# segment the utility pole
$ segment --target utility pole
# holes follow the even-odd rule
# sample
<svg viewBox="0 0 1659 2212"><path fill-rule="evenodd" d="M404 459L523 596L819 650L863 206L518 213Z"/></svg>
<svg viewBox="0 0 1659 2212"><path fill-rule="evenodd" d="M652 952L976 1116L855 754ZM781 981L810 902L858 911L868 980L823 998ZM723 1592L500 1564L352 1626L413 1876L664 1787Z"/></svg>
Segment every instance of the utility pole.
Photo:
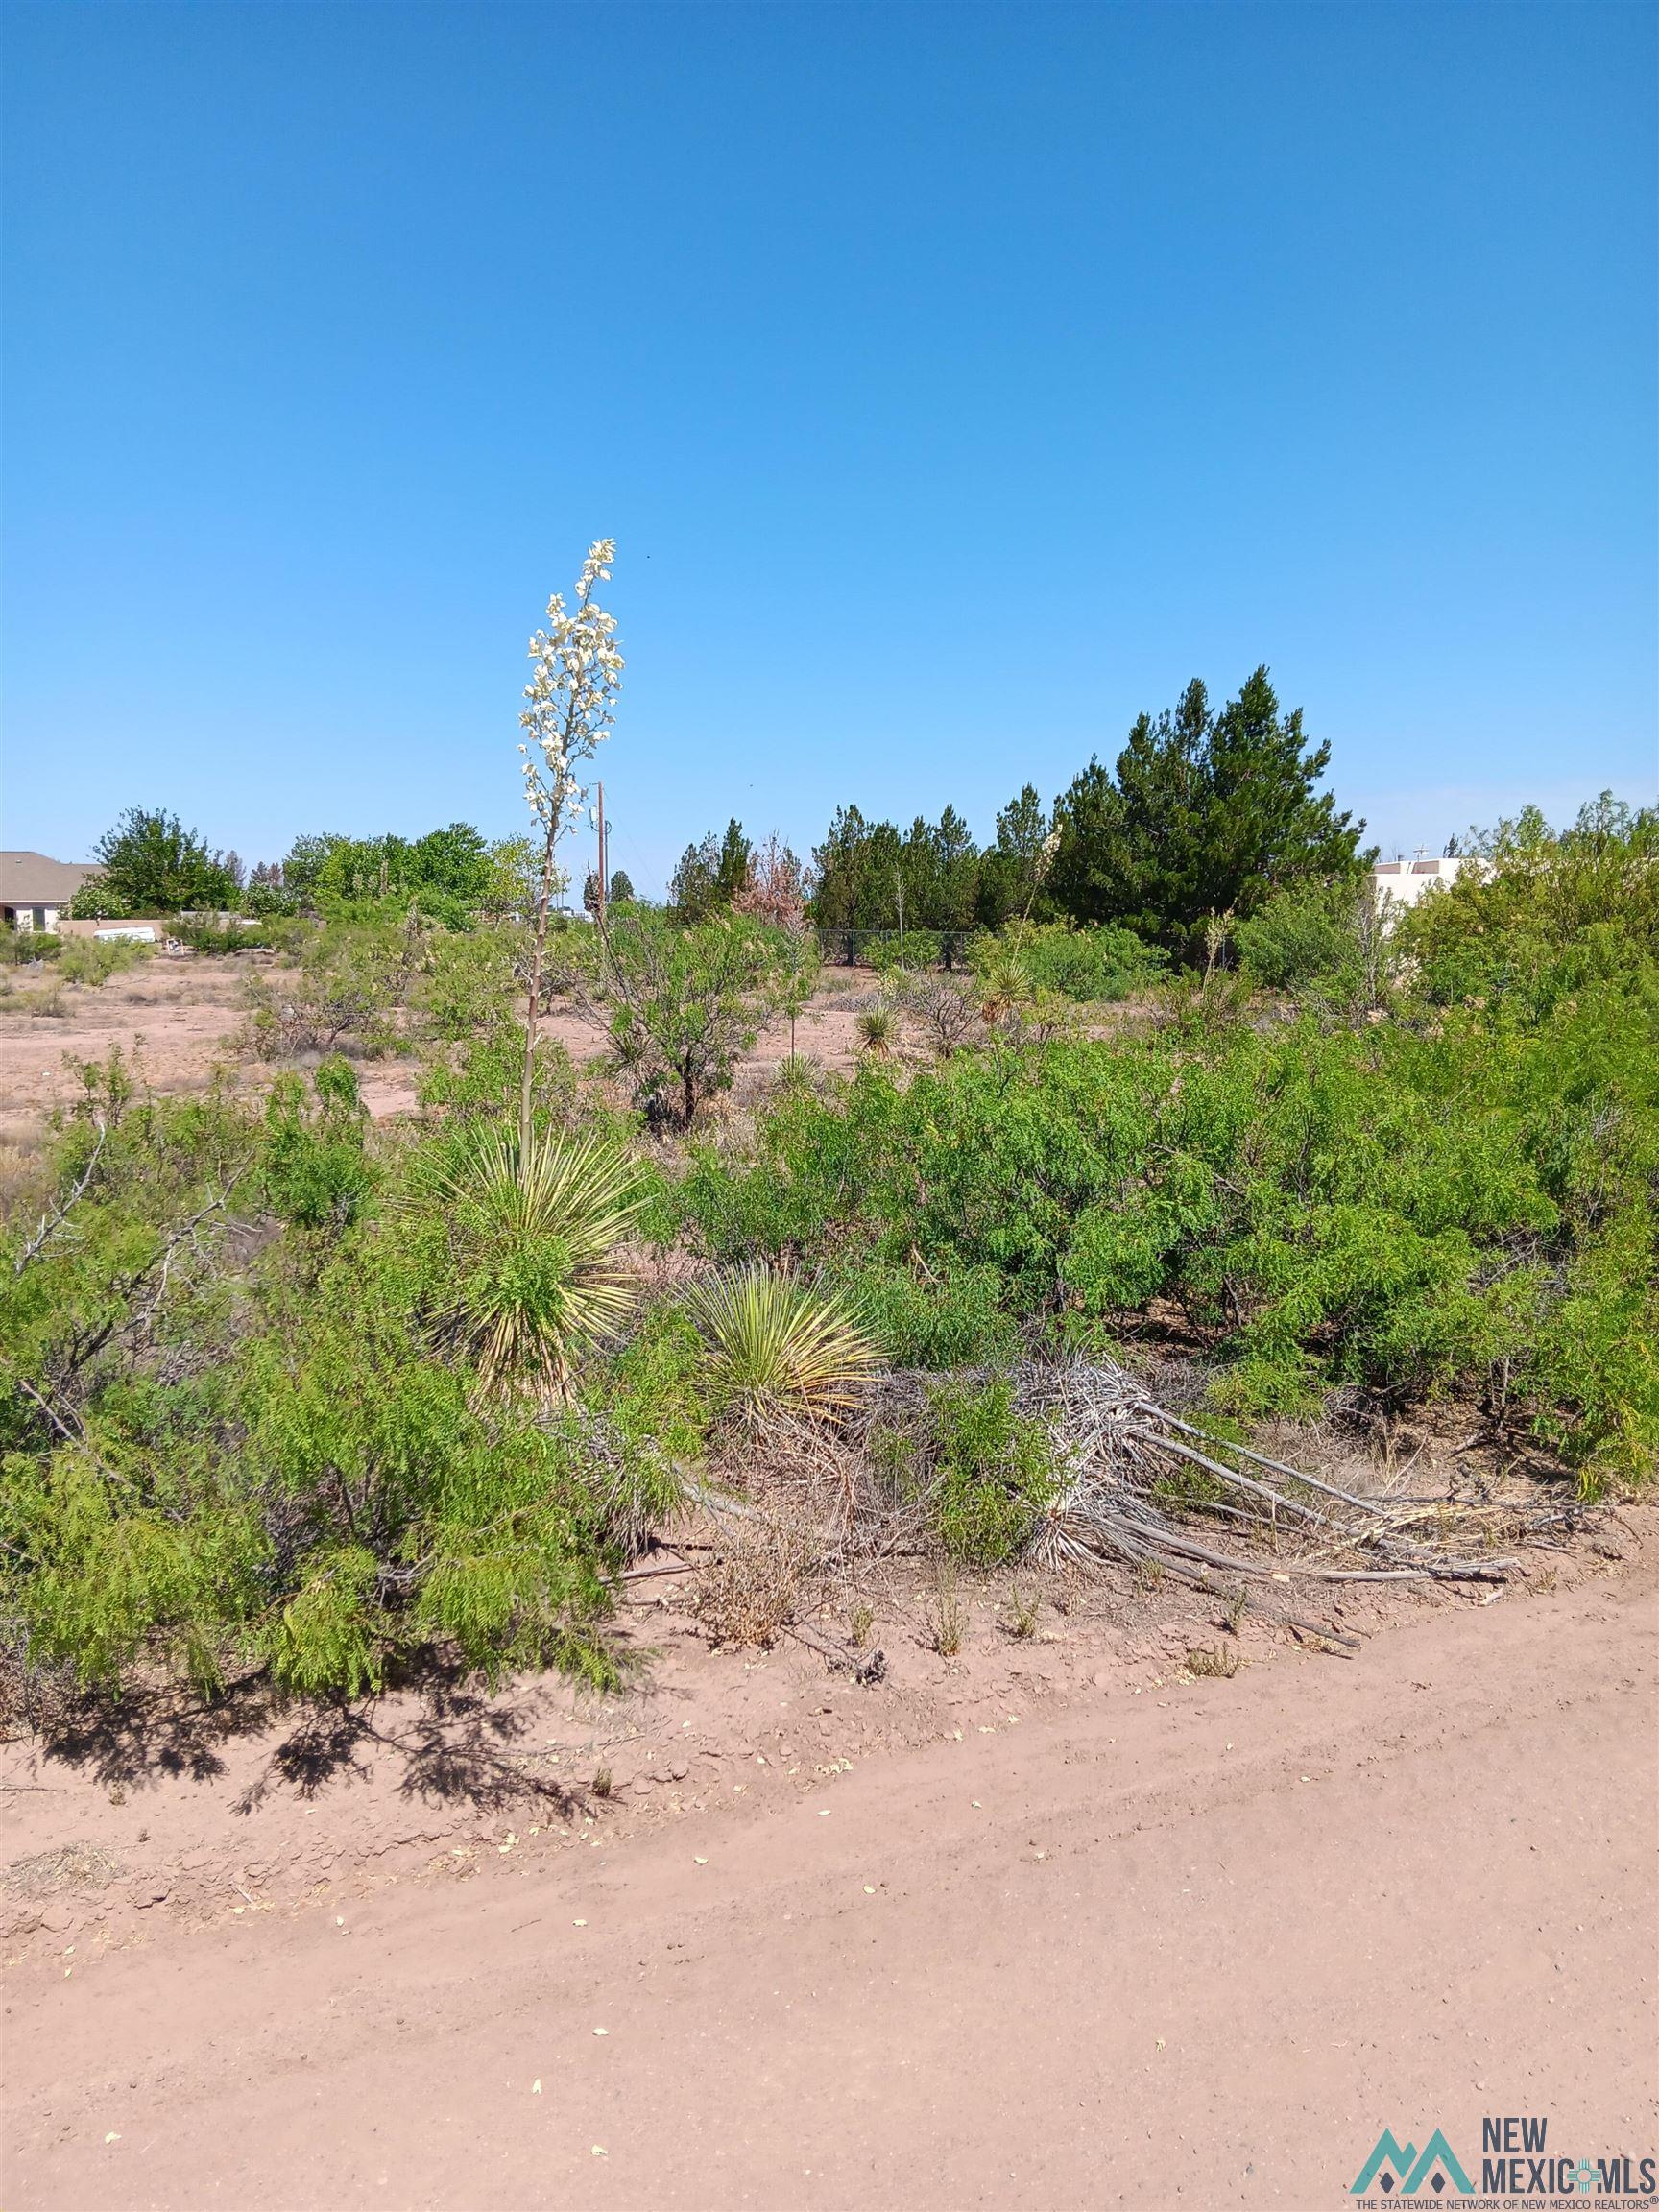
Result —
<svg viewBox="0 0 1659 2212"><path fill-rule="evenodd" d="M597 854L598 887L597 919L601 928L606 924L608 890L608 862L607 838L603 781L597 782Z"/></svg>
<svg viewBox="0 0 1659 2212"><path fill-rule="evenodd" d="M902 875L897 865L895 871L898 921L899 948L899 965L902 971L904 964L903 945L904 941L903 896Z"/></svg>

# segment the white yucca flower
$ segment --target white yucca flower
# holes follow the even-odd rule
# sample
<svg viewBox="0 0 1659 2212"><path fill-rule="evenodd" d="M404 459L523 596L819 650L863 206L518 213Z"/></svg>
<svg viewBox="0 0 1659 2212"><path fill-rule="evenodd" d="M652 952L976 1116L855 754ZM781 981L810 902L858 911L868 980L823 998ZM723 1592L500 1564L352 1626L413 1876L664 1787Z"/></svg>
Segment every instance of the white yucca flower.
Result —
<svg viewBox="0 0 1659 2212"><path fill-rule="evenodd" d="M521 746L526 801L534 817L545 830L580 816L588 797L577 771L609 734L625 661L614 643L615 618L593 601L595 585L610 578L615 541L607 538L591 544L580 574L574 607L567 610L562 593L554 593L547 604L546 628L534 633L528 647L534 674L523 694L527 704L519 718L528 739Z"/></svg>

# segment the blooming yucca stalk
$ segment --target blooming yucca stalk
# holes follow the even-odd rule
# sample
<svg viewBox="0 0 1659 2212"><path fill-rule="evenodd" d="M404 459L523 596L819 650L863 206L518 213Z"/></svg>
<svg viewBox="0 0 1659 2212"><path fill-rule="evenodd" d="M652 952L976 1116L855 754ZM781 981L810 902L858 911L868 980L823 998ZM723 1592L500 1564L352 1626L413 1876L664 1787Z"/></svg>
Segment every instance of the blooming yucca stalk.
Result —
<svg viewBox="0 0 1659 2212"><path fill-rule="evenodd" d="M593 599L598 583L609 581L615 541L607 538L591 544L579 577L575 604L569 611L558 592L548 602L546 630L537 630L528 646L535 672L523 694L527 704L519 718L527 738L520 743L526 801L541 835L541 866L536 918L519 1122L520 1148L530 1152L534 1054L540 1013L548 910L556 875L556 843L584 811L588 793L576 770L610 733L624 663L614 640L615 619Z"/></svg>
<svg viewBox="0 0 1659 2212"><path fill-rule="evenodd" d="M523 1389L548 1400L567 1398L573 1362L584 1351L616 1334L630 1310L633 1292L613 1255L645 1199L637 1166L617 1146L594 1135L575 1139L534 1133L528 1147L508 1129L473 1128L441 1152L420 1179L420 1197L440 1212L447 1232L453 1275L437 1311L438 1328L475 1363L481 1395L502 1397Z"/></svg>
<svg viewBox="0 0 1659 2212"><path fill-rule="evenodd" d="M879 1355L848 1305L833 1294L757 1262L694 1285L687 1296L687 1308L704 1336L714 1395L722 1409L752 1428L772 1414L828 1414L856 1403L857 1386L880 1366Z"/></svg>

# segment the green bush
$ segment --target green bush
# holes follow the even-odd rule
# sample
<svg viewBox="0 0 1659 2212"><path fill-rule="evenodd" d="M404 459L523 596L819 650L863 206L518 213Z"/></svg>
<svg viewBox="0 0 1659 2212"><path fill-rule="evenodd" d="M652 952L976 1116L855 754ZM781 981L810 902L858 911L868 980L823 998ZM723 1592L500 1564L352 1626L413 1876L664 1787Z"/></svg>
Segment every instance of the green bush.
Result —
<svg viewBox="0 0 1659 2212"><path fill-rule="evenodd" d="M1233 934L1244 971L1255 983L1269 989L1296 993L1323 978L1332 978L1354 960L1352 915L1357 895L1352 884L1326 885L1317 883L1295 885L1274 894L1256 914L1237 924Z"/></svg>
<svg viewBox="0 0 1659 2212"><path fill-rule="evenodd" d="M247 950L268 949L273 943L271 931L261 925L247 928L235 920L225 924L180 914L168 926L169 933L187 949L203 955L228 955Z"/></svg>
<svg viewBox="0 0 1659 2212"><path fill-rule="evenodd" d="M1006 1380L982 1383L959 1380L935 1385L931 1394L933 1474L932 1505L936 1531L951 1558L986 1569L1012 1558L1024 1547L1055 1491L1056 1474L1052 1444L1043 1425L1014 1410L1011 1384Z"/></svg>
<svg viewBox="0 0 1659 2212"><path fill-rule="evenodd" d="M344 1060L278 1080L262 1113L219 1086L194 1100L144 1096L118 1057L85 1070L82 1099L61 1118L39 1187L18 1191L0 1248L0 1601L34 1664L71 1666L84 1681L118 1685L133 1671L168 1666L209 1689L233 1666L255 1664L297 1694L350 1695L384 1683L437 1646L493 1677L513 1664L556 1664L596 1683L616 1678L604 1632L618 1564L678 1499L682 1461L699 1448L706 1424L695 1342L673 1312L649 1315L615 1351L577 1365L562 1406L484 1393L482 1371L443 1322L454 1286L449 1219L421 1199L422 1163L446 1136L373 1139Z"/></svg>
<svg viewBox="0 0 1659 2212"><path fill-rule="evenodd" d="M1034 989L1079 1002L1118 1002L1160 980L1169 967L1166 953L1147 945L1131 930L1120 926L1076 927L1064 923L1042 926L1016 921L1000 933L975 938L969 952L976 974L986 975L1006 960L1015 959Z"/></svg>
<svg viewBox="0 0 1659 2212"><path fill-rule="evenodd" d="M105 940L72 937L61 940L61 950L58 958L57 973L63 981L97 988L108 980L112 975L136 965L153 955L151 946L132 940Z"/></svg>
<svg viewBox="0 0 1659 2212"><path fill-rule="evenodd" d="M8 928L0 932L0 960L15 965L57 960L65 941L55 932Z"/></svg>
<svg viewBox="0 0 1659 2212"><path fill-rule="evenodd" d="M299 1075L280 1075L271 1089L266 1117L267 1129L261 1164L263 1193L275 1215L302 1230L343 1229L354 1219L373 1183L373 1172L364 1148L368 1116L360 1100L355 1074L345 1058L335 1054L319 1065L309 1088Z"/></svg>
<svg viewBox="0 0 1659 2212"><path fill-rule="evenodd" d="M1588 1488L1611 1476L1648 1477L1659 1452L1659 1291L1654 1262L1659 1140L1659 974L1585 988L1539 1021L1476 1011L1330 1030L1311 1018L1262 1033L1242 1022L962 1055L905 1083L869 1064L847 1086L780 1101L760 1118L747 1150L697 1153L677 1193L685 1229L704 1249L727 1258L751 1250L882 1270L901 1342L906 1330L897 1286L909 1274L951 1283L984 1269L1001 1286L995 1310L1041 1322L1068 1310L1120 1332L1157 1304L1177 1308L1220 1361L1222 1402L1240 1413L1304 1412L1343 1388L1401 1406L1442 1391L1472 1396L1577 1466Z"/></svg>
<svg viewBox="0 0 1659 2212"><path fill-rule="evenodd" d="M1526 1020L1542 1020L1557 1003L1599 983L1636 990L1659 964L1659 808L1634 810L1602 794L1565 832L1552 832L1535 808L1470 842L1473 863L1448 887L1432 889L1400 920L1399 940L1422 996L1433 1005L1509 1010Z"/></svg>
<svg viewBox="0 0 1659 2212"><path fill-rule="evenodd" d="M832 1279L842 1286L893 1365L934 1370L1005 1364L1017 1356L1021 1341L1018 1321L1002 1307L1003 1283L994 1268L974 1265L928 1280L901 1265L878 1262L852 1264L844 1262L832 1271Z"/></svg>
<svg viewBox="0 0 1659 2212"><path fill-rule="evenodd" d="M944 939L939 931L923 928L904 930L902 946L898 931L883 934L873 939L868 948L868 964L878 974L920 971L939 965L942 958Z"/></svg>
<svg viewBox="0 0 1659 2212"><path fill-rule="evenodd" d="M518 927L499 927L436 936L413 991L415 1008L427 1036L445 1042L465 1042L484 1034L493 1035L515 1021L523 996L517 983L515 961L523 952L525 933Z"/></svg>
<svg viewBox="0 0 1659 2212"><path fill-rule="evenodd" d="M251 1043L261 1057L277 1058L312 1051L347 1051L373 1058L399 1048L409 1038L403 1016L427 954L426 931L412 908L399 918L383 917L371 921L336 921L296 931L296 964L250 976L246 985Z"/></svg>

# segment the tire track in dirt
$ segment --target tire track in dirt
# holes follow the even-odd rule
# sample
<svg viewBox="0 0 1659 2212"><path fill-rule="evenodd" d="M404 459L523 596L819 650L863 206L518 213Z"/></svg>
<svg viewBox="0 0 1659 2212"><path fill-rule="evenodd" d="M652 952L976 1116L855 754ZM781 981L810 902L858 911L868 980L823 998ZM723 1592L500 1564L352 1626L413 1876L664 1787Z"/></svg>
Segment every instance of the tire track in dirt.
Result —
<svg viewBox="0 0 1659 2212"><path fill-rule="evenodd" d="M607 2206L1337 2205L1382 2128L1444 2131L1477 2157L1484 2112L1545 2113L1564 2150L1655 2149L1655 1719L1659 1629L1650 1550L1603 1581L1522 1601L1428 1612L1373 1639L1355 1664L1310 1660L1137 1698L1117 1696L865 1764L787 1805L704 1817L575 1853L521 1883L401 1889L333 1916L175 1933L67 1980L20 1977L8 2011L6 2201L13 2207Z"/></svg>

